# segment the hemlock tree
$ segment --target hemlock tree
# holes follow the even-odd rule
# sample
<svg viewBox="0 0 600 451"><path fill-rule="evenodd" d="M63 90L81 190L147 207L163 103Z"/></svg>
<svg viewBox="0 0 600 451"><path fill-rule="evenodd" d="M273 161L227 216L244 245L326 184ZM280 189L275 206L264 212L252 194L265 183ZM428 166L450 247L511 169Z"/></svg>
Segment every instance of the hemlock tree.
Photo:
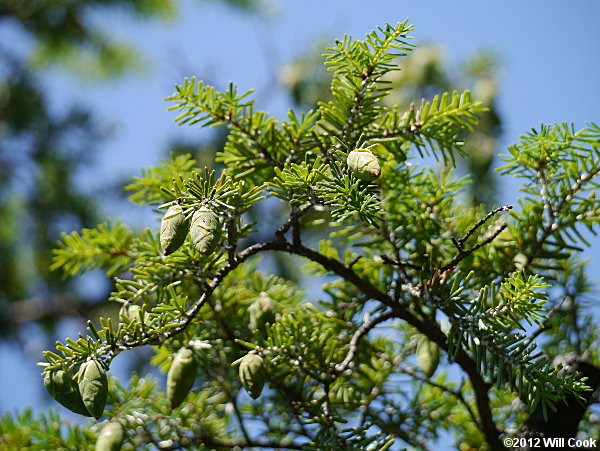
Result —
<svg viewBox="0 0 600 451"><path fill-rule="evenodd" d="M120 222L64 236L53 262L69 276L98 267L120 274L110 300L122 304L120 316L89 323L89 335L57 344L56 350L45 352L44 381L50 393L63 405L80 414L104 419L90 428L64 427L56 414L1 419L2 443L8 447L62 448L132 449L147 446L169 449L278 448L291 449L374 449L427 448L445 430L452 431L460 448L503 449L502 438L548 435L572 436L580 425L588 438L599 432L588 407L598 380L597 329L580 301L590 287L577 254L587 242L581 230L598 225L600 204L594 195L600 166L600 128L592 124L579 131L562 123L530 131L503 158L502 176L522 177L524 198L487 210L461 204L461 194L470 180L428 168L432 156L450 166L461 151L461 138L486 108L468 93L447 92L405 110L381 104L389 89L381 78L402 66L412 28L405 22L380 28L358 41L346 36L327 51L326 63L333 72L332 100L298 116L292 110L283 122L255 109L248 95L231 86L223 93L194 79L186 80L169 99L179 124L230 127L227 142L216 158L224 167L220 174L196 168L193 159L182 155L144 173L132 183L134 201L161 210L161 226L137 236ZM155 348L153 363L168 374L164 390L153 378L133 375L127 387L108 377L111 361L120 354L147 344ZM261 271L259 256L285 252L305 263L305 273L323 286L316 298L278 276ZM259 203L288 205L287 218L266 217L254 224L246 220Z"/></svg>

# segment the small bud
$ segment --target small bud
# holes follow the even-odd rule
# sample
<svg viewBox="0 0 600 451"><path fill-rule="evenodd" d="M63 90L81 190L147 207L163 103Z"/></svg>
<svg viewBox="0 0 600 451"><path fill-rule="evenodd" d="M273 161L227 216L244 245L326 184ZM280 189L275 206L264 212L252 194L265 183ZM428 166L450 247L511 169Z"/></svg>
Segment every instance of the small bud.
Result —
<svg viewBox="0 0 600 451"><path fill-rule="evenodd" d="M264 386L266 376L263 364L264 364L263 358L257 354L251 353L242 358L239 368L239 374L240 380L243 386L253 399L257 399L260 395Z"/></svg>
<svg viewBox="0 0 600 451"><path fill-rule="evenodd" d="M517 270L520 270L526 266L527 266L528 260L527 256L521 253L518 253L514 258L514 263Z"/></svg>
<svg viewBox="0 0 600 451"><path fill-rule="evenodd" d="M102 416L108 397L108 382L105 370L102 364L98 361L94 359L90 359L82 364L77 375L77 379L80 393L84 404L90 415L97 419Z"/></svg>
<svg viewBox="0 0 600 451"><path fill-rule="evenodd" d="M428 377L432 377L436 370L440 359L440 353L439 348L436 343L430 341L427 337L423 336L417 344L417 363L420 368Z"/></svg>
<svg viewBox="0 0 600 451"><path fill-rule="evenodd" d="M120 451L124 436L123 428L119 422L110 422L104 426L98 436L95 447L95 451Z"/></svg>
<svg viewBox="0 0 600 451"><path fill-rule="evenodd" d="M181 347L175 355L167 376L167 394L171 409L173 409L180 405L187 396L192 387L196 377L197 365L193 357L193 352L191 348Z"/></svg>
<svg viewBox="0 0 600 451"><path fill-rule="evenodd" d="M73 378L73 375L61 369L46 372L44 379L44 384L47 390L53 398L65 407L74 412L86 416L90 416L84 404L77 384Z"/></svg>
<svg viewBox="0 0 600 451"><path fill-rule="evenodd" d="M190 232L193 244L198 252L204 255L210 255L215 249L219 241L221 233L221 227L218 216L211 210L206 207L202 207L193 214L191 223Z"/></svg>
<svg viewBox="0 0 600 451"><path fill-rule="evenodd" d="M165 214L161 222L160 233L160 242L164 255L168 255L179 249L184 242L189 228L189 223L186 219L182 208L178 205L172 205Z"/></svg>
<svg viewBox="0 0 600 451"><path fill-rule="evenodd" d="M357 149L349 152L347 159L347 164L352 174L361 180L369 182L374 180L381 175L381 169L377 157L370 151L366 149Z"/></svg>

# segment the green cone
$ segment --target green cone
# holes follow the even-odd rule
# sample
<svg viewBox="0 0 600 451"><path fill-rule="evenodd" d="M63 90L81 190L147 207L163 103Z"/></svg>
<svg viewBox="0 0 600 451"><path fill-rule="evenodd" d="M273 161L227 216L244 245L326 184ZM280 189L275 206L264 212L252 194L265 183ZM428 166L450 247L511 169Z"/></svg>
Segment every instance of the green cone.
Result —
<svg viewBox="0 0 600 451"><path fill-rule="evenodd" d="M266 376L264 368L264 361L262 357L253 353L252 354L248 354L241 360L239 368L239 374L240 380L243 386L253 399L257 399L260 395L264 386Z"/></svg>
<svg viewBox="0 0 600 451"><path fill-rule="evenodd" d="M86 416L90 416L84 404L77 384L71 374L61 369L55 370L46 373L44 379L44 384L47 390L55 400L65 407L74 412Z"/></svg>
<svg viewBox="0 0 600 451"><path fill-rule="evenodd" d="M97 439L95 447L95 451L120 451L124 436L123 428L119 422L108 422L102 429Z"/></svg>
<svg viewBox="0 0 600 451"><path fill-rule="evenodd" d="M347 164L352 174L361 180L369 182L374 180L381 175L381 169L377 157L370 151L366 149L357 149L350 152L347 157Z"/></svg>
<svg viewBox="0 0 600 451"><path fill-rule="evenodd" d="M439 348L436 343L430 341L427 337L423 336L419 341L417 345L417 363L420 369L429 377L433 376L439 363L440 357L440 353Z"/></svg>
<svg viewBox="0 0 600 451"><path fill-rule="evenodd" d="M175 355L167 376L167 395L172 409L180 405L187 396L192 387L196 377L197 365L193 357L193 350L182 346Z"/></svg>
<svg viewBox="0 0 600 451"><path fill-rule="evenodd" d="M161 222L160 233L160 242L164 255L168 255L179 249L184 242L188 232L189 226L189 221L186 221L182 208L178 205L172 205L166 212Z"/></svg>
<svg viewBox="0 0 600 451"><path fill-rule="evenodd" d="M105 370L101 363L94 359L92 359L83 363L80 367L77 377L78 384L82 399L85 406L90 415L98 420L102 415L107 401L108 393L108 382Z"/></svg>
<svg viewBox="0 0 600 451"><path fill-rule="evenodd" d="M211 210L206 207L202 207L193 214L191 223L190 234L193 243L197 251L204 255L210 255L215 249L219 241L221 234L221 227L218 216Z"/></svg>

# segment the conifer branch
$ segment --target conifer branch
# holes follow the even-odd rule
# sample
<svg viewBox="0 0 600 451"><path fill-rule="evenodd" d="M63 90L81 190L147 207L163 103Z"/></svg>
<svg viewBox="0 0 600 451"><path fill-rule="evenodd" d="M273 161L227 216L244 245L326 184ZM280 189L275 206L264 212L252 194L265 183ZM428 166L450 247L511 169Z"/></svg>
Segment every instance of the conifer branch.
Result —
<svg viewBox="0 0 600 451"><path fill-rule="evenodd" d="M259 150L260 152L256 157L270 161L279 168L284 168L284 163L276 159L267 148L267 147L262 144L258 138L259 137L237 119L233 117L229 114L227 114L223 116L215 116L216 118L225 121L227 121L231 124L250 139Z"/></svg>
<svg viewBox="0 0 600 451"><path fill-rule="evenodd" d="M362 324L355 332L349 344L349 349L346 358L340 363L335 366L335 370L338 374L344 371L351 365L358 350L358 344L361 338L368 333L379 324L393 317L394 313L390 310L385 311L376 315L368 321Z"/></svg>
<svg viewBox="0 0 600 451"><path fill-rule="evenodd" d="M215 290L225 278L228 274L249 258L261 252L272 250L281 250L283 246L281 242L276 241L274 242L265 242L256 244L249 247L238 253L233 263L229 263L219 271L206 286L205 290L190 310L187 311L183 319L174 327L159 335L153 336L148 336L139 340L122 342L121 346L131 348L153 343L160 343L170 338L177 336L189 326Z"/></svg>
<svg viewBox="0 0 600 451"><path fill-rule="evenodd" d="M459 250L463 250L464 244L475 231L481 227L496 214L502 211L509 211L514 207L511 205L505 205L497 208L491 211L485 216L475 223L466 233L463 237L458 240L453 240L454 244L456 245Z"/></svg>
<svg viewBox="0 0 600 451"><path fill-rule="evenodd" d="M396 303L386 294L382 292L365 280L361 278L339 261L322 255L303 246L295 249L290 246L288 251L308 258L320 264L325 268L342 277L353 284L365 294L371 298L379 301L392 308L396 316L410 324L437 344L441 348L448 352L447 338L438 325L430 321L418 319L407 308ZM499 439L499 432L493 418L488 395L489 387L479 372L475 361L460 349L453 359L467 374L475 392L476 401L484 433L492 450L504 450L503 446Z"/></svg>
<svg viewBox="0 0 600 451"><path fill-rule="evenodd" d="M470 255L478 249L490 243L503 231L507 228L507 224L502 224L499 228L486 238L485 238L480 242L474 245L468 249L460 249L456 255L445 265L438 270L438 274L442 274L447 271L452 269L461 261Z"/></svg>
<svg viewBox="0 0 600 451"><path fill-rule="evenodd" d="M287 449L300 450L304 449L304 446L293 442L258 439L242 440L220 438L213 436L194 436L189 440L197 446L220 447L225 447L231 449L258 448L277 449ZM174 449L187 449L185 448L171 448Z"/></svg>

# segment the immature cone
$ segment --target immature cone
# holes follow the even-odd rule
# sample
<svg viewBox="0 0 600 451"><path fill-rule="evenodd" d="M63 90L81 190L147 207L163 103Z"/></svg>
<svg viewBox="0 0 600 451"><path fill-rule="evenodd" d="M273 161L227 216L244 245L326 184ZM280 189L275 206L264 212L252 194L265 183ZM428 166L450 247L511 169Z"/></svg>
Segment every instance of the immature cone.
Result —
<svg viewBox="0 0 600 451"><path fill-rule="evenodd" d="M90 359L82 364L77 375L77 379L80 393L84 404L90 415L98 419L102 416L107 401L108 393L108 382L105 370L101 363L94 359Z"/></svg>
<svg viewBox="0 0 600 451"><path fill-rule="evenodd" d="M440 360L440 353L439 348L436 343L423 336L417 344L417 363L420 369L429 377L433 376Z"/></svg>
<svg viewBox="0 0 600 451"><path fill-rule="evenodd" d="M74 412L86 416L91 416L83 402L78 385L73 378L71 374L61 369L46 372L44 379L44 385L53 398L65 407Z"/></svg>
<svg viewBox="0 0 600 451"><path fill-rule="evenodd" d="M190 234L193 243L197 251L204 255L210 255L214 250L220 238L221 232L221 227L218 216L211 210L206 207L202 207L196 211L192 217L190 229Z"/></svg>
<svg viewBox="0 0 600 451"><path fill-rule="evenodd" d="M182 346L175 355L167 376L167 394L172 410L181 404L191 390L196 376L197 366L193 356L193 350Z"/></svg>
<svg viewBox="0 0 600 451"><path fill-rule="evenodd" d="M127 322L135 321L139 321L140 318L139 313L141 309L140 305L133 304L129 304L121 306L120 314L121 318Z"/></svg>
<svg viewBox="0 0 600 451"><path fill-rule="evenodd" d="M189 227L189 223L185 218L182 208L178 205L172 205L166 212L161 222L160 233L160 242L164 255L168 255L176 251L184 243Z"/></svg>
<svg viewBox="0 0 600 451"><path fill-rule="evenodd" d="M249 317L249 327L250 331L254 331L258 329L262 332L264 332L265 323L273 323L275 319L275 313L276 303L268 294L263 292L257 298L250 306L248 309Z"/></svg>
<svg viewBox="0 0 600 451"><path fill-rule="evenodd" d="M381 169L377 157L372 152L367 149L357 149L350 152L347 157L347 165L353 175L362 180L369 182L374 180L381 175Z"/></svg>
<svg viewBox="0 0 600 451"><path fill-rule="evenodd" d="M263 358L256 354L252 353L242 358L239 367L239 374L240 380L243 386L253 399L257 399L261 394L265 381L265 377L264 362Z"/></svg>
<svg viewBox="0 0 600 451"><path fill-rule="evenodd" d="M123 428L119 422L110 422L104 426L97 439L95 446L95 451L120 451L124 436Z"/></svg>

